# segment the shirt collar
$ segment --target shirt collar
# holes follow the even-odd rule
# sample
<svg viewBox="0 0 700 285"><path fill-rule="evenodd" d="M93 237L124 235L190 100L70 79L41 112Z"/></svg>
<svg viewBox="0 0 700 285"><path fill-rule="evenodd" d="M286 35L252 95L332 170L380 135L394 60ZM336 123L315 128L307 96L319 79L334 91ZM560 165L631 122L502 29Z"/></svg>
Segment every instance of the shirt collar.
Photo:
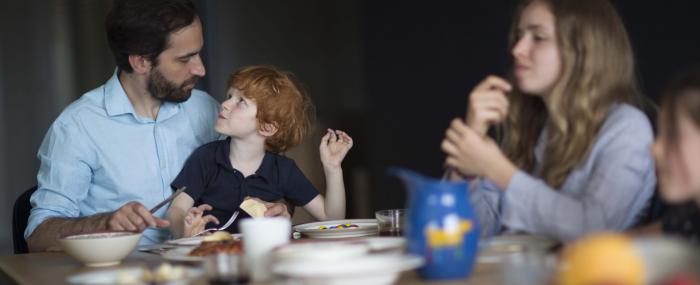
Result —
<svg viewBox="0 0 700 285"><path fill-rule="evenodd" d="M105 85L104 93L105 95L105 108L107 112L108 116L116 116L124 114L132 114L136 117L136 113L123 88L118 78L118 69L116 69L112 76Z"/></svg>
<svg viewBox="0 0 700 285"><path fill-rule="evenodd" d="M230 145L231 137L229 136L218 145L216 151L215 159L217 164L231 171L234 171L229 159L230 149ZM266 151L262 162L260 166L256 171L255 174L262 177L269 182L272 176L273 172L274 160L274 154Z"/></svg>
<svg viewBox="0 0 700 285"><path fill-rule="evenodd" d="M136 113L134 108L121 84L118 76L119 70L117 68L110 79L106 83L104 88L105 98L105 106L108 116L116 116L126 114L132 114L135 118L144 119ZM157 121L163 121L175 115L180 109L182 103L166 102L162 102L158 112Z"/></svg>

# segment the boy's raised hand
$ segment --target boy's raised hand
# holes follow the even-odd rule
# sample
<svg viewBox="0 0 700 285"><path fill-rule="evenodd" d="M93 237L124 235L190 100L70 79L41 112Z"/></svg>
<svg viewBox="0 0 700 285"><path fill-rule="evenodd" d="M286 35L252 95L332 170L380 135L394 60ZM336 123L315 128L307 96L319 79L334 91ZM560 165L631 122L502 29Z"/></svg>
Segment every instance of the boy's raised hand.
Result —
<svg viewBox="0 0 700 285"><path fill-rule="evenodd" d="M341 163L346 155L353 145L353 140L347 133L337 130L328 129L327 134L323 136L319 149L320 151L320 158L325 168L340 168Z"/></svg>
<svg viewBox="0 0 700 285"><path fill-rule="evenodd" d="M203 231L209 222L213 222L216 224L220 223L218 219L213 215L209 215L203 216L204 211L208 211L213 209L211 205L206 204L202 204L197 207L193 207L189 209L187 214L184 219L183 237L190 237L194 235Z"/></svg>

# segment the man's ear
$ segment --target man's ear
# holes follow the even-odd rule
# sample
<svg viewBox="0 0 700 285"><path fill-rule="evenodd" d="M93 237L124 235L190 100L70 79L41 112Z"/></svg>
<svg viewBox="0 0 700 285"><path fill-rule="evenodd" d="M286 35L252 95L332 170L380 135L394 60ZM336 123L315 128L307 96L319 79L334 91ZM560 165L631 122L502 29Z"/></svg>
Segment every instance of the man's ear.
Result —
<svg viewBox="0 0 700 285"><path fill-rule="evenodd" d="M262 136L267 137L273 136L278 130L277 124L273 123L262 123L258 131Z"/></svg>
<svg viewBox="0 0 700 285"><path fill-rule="evenodd" d="M143 56L139 55L129 55L128 59L131 66L134 72L134 73L141 74L149 73L152 67L152 63L151 60Z"/></svg>

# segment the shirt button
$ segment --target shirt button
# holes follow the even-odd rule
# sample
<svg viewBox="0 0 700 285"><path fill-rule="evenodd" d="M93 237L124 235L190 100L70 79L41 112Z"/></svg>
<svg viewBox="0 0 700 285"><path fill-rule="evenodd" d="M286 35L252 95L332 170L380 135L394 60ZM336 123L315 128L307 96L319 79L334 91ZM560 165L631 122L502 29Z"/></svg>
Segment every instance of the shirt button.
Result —
<svg viewBox="0 0 700 285"><path fill-rule="evenodd" d="M160 165L161 168L164 169L166 168L166 163L165 162L161 162Z"/></svg>

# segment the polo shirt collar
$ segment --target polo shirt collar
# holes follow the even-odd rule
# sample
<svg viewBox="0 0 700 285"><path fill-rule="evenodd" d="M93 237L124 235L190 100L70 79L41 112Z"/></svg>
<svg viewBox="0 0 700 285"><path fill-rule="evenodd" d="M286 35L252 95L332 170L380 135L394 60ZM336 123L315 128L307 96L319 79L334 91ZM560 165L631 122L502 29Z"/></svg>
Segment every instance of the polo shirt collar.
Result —
<svg viewBox="0 0 700 285"><path fill-rule="evenodd" d="M229 136L224 140L220 141L221 143L217 146L215 158L217 164L232 172L235 171L232 166L229 159L230 151L230 147L231 137ZM271 179L273 174L274 158L272 153L266 151L262 162L260 166L256 171L255 174L262 177L268 181Z"/></svg>

